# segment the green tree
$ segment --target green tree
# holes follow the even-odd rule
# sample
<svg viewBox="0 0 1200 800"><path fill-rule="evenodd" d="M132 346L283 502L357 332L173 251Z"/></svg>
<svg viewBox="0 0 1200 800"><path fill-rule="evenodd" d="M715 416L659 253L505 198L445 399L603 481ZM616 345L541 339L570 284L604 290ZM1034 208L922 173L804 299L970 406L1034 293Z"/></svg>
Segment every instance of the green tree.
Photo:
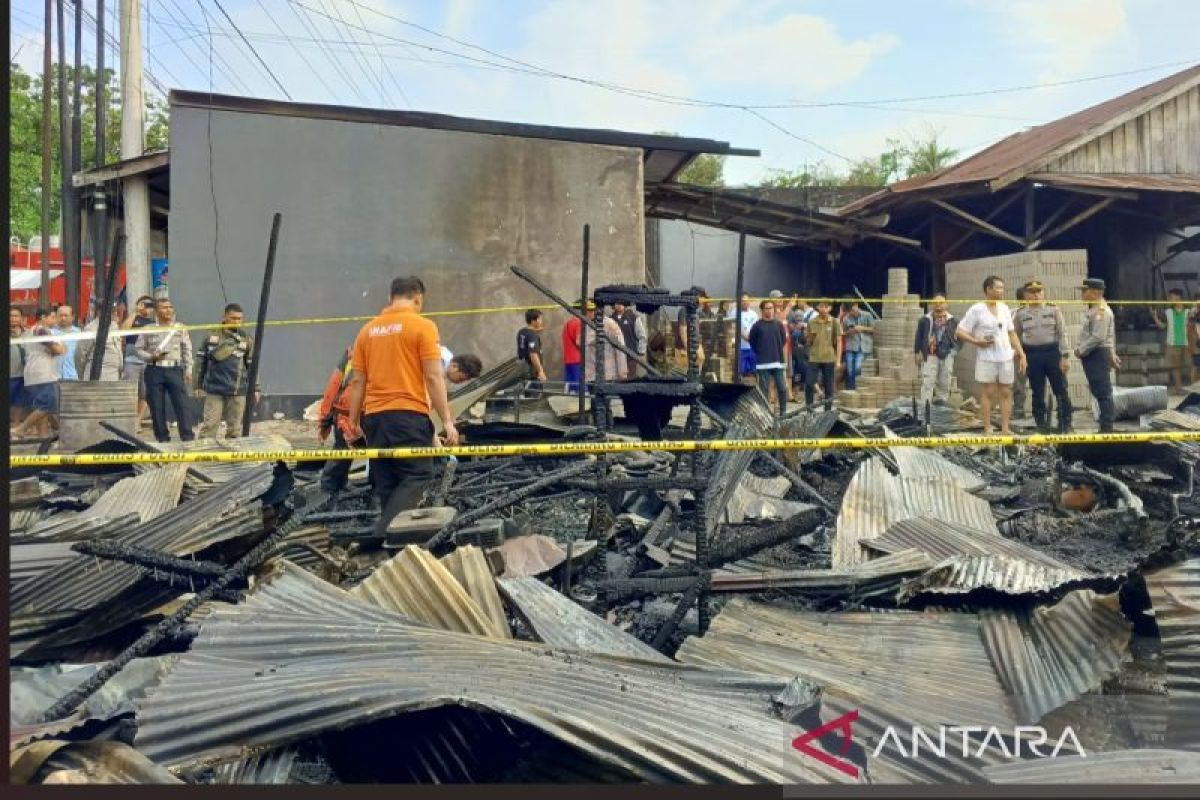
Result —
<svg viewBox="0 0 1200 800"><path fill-rule="evenodd" d="M694 185L716 187L724 187L723 171L726 155L700 154L676 177L679 182Z"/></svg>
<svg viewBox="0 0 1200 800"><path fill-rule="evenodd" d="M41 101L42 79L24 72L17 64L10 64L10 215L11 233L24 239L40 233L41 151ZM96 73L90 66L81 68L82 169L95 168ZM61 162L58 109L58 84L59 64L54 64L52 82L51 179L51 227L55 232L61 229L60 188ZM120 160L120 137L121 115L119 88L114 71L106 69L104 73L105 85L105 164ZM146 97L146 151L165 149L168 145L168 116L164 101Z"/></svg>
<svg viewBox="0 0 1200 800"><path fill-rule="evenodd" d="M937 171L951 165L957 158L959 152L956 148L943 147L939 141L940 132L930 129L924 139L911 138L903 150L905 162L905 176L909 178Z"/></svg>
<svg viewBox="0 0 1200 800"><path fill-rule="evenodd" d="M689 165L676 176L676 180L681 183L701 186L718 187L724 187L724 179L723 172L726 156L711 154L698 154ZM673 136L679 136L677 132L656 130L654 135Z"/></svg>
<svg viewBox="0 0 1200 800"><path fill-rule="evenodd" d="M775 169L768 169L766 176L757 184L762 188L800 188L822 186L832 186L845 185L846 177L838 173L823 162L819 162L811 167L806 166L795 170Z"/></svg>

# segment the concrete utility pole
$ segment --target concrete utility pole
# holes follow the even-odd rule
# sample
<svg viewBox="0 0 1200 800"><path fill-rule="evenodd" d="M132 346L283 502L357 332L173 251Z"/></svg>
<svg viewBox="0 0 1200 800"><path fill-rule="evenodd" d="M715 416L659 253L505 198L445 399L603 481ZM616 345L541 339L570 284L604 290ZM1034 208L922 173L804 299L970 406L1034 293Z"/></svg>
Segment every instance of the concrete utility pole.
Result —
<svg viewBox="0 0 1200 800"><path fill-rule="evenodd" d="M83 316L85 309L80 308L79 299L80 275L76 268L79 247L78 243L79 227L73 220L75 191L72 186L73 160L69 88L65 41L66 37L64 13L64 0L56 0L58 60L59 64L58 89L60 148L60 181L61 189L60 210L61 244L66 287L65 300Z"/></svg>
<svg viewBox="0 0 1200 800"><path fill-rule="evenodd" d="M51 181L51 143L52 109L51 99L53 26L52 21L52 0L45 0L45 22L42 95L43 106L41 135L42 143L41 200L41 280L39 296L39 305L44 308L49 307L50 215Z"/></svg>
<svg viewBox="0 0 1200 800"><path fill-rule="evenodd" d="M95 168L101 168L105 162L105 134L107 97L105 91L105 63L104 58L106 46L104 0L96 0L96 77L95 100ZM106 186L97 184L94 192L92 214L92 249L94 269L93 296L99 296L103 278L103 266L106 262L105 251L108 235Z"/></svg>
<svg viewBox="0 0 1200 800"><path fill-rule="evenodd" d="M142 45L140 25L140 0L120 0L120 50L122 118L121 127L121 159L128 160L144 154L144 105ZM150 234L150 216L147 179L142 176L133 176L123 180L126 282L127 296L130 300L140 295L151 293L149 240Z"/></svg>

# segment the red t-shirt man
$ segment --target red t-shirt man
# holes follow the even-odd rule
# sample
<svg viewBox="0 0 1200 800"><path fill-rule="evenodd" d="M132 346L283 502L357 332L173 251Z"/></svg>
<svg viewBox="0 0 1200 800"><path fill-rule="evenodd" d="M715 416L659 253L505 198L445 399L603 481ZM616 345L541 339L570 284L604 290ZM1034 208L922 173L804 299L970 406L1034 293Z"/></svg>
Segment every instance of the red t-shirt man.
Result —
<svg viewBox="0 0 1200 800"><path fill-rule="evenodd" d="M582 322L576 317L572 316L564 325L562 331L562 348L564 364L564 381L567 385L567 392L581 391L583 371L581 345Z"/></svg>

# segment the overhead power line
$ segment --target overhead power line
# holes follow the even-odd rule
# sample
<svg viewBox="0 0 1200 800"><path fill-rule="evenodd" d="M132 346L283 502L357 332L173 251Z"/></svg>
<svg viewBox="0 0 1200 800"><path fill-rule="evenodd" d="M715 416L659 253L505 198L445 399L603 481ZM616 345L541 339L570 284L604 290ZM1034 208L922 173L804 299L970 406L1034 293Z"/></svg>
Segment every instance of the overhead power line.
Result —
<svg viewBox="0 0 1200 800"><path fill-rule="evenodd" d="M286 34L280 23L276 19L272 13L268 10L261 0L256 0L259 6L275 26L280 32L309 69L317 78L329 93L331 98L336 98L337 93L329 84L325 79L321 72L316 69L304 54Z"/></svg>
<svg viewBox="0 0 1200 800"><path fill-rule="evenodd" d="M229 23L231 27L235 30L257 60L271 77L288 100L294 99L283 84L262 58L258 52L254 47L247 39L225 9L219 0L211 0Z"/></svg>

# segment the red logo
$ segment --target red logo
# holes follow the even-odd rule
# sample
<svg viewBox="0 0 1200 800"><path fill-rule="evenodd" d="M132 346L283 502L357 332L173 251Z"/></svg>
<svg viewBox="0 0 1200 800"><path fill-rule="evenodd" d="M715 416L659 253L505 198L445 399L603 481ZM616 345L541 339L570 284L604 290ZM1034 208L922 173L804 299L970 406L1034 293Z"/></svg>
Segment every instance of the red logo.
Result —
<svg viewBox="0 0 1200 800"><path fill-rule="evenodd" d="M807 732L793 740L792 746L800 752L813 758L856 779L859 777L859 770L856 765L842 758L836 757L809 744L809 743L834 730L841 730L843 735L839 754L844 757L848 754L852 745L852 724L859 718L859 711L855 709L813 730Z"/></svg>

